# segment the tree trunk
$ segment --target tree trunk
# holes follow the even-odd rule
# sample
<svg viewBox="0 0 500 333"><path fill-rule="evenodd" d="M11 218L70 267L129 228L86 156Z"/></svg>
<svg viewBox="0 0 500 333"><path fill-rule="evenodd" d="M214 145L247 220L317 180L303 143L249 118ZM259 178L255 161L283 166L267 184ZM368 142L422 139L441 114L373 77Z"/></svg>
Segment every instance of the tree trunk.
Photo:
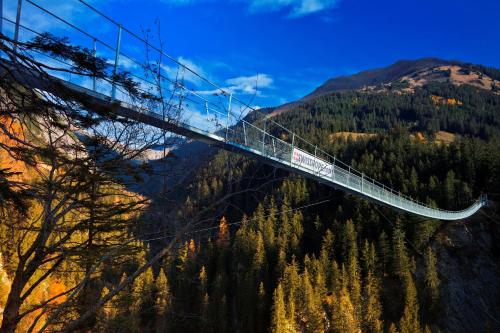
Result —
<svg viewBox="0 0 500 333"><path fill-rule="evenodd" d="M11 333L15 332L16 327L19 322L20 318L18 317L21 304L20 296L24 286L24 283L22 282L20 277L22 272L20 272L18 268L14 280L12 284L4 310L3 315L2 325L0 329L0 332L5 333ZM19 268L22 267L20 264Z"/></svg>

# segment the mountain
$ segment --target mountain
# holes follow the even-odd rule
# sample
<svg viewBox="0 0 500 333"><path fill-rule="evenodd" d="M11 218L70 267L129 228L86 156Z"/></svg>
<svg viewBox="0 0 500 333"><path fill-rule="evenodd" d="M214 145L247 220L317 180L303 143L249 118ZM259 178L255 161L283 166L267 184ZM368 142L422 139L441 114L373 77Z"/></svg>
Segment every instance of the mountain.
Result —
<svg viewBox="0 0 500 333"><path fill-rule="evenodd" d="M421 70L441 66L457 65L461 62L444 60L436 58L424 58L416 60L401 60L389 66L370 70L366 70L350 76L343 76L327 80L327 81L308 95L302 99L307 100L327 94L335 92L360 89L366 86L371 86L390 83L396 81L404 76L417 72Z"/></svg>
<svg viewBox="0 0 500 333"><path fill-rule="evenodd" d="M412 60L400 60L389 66L367 70L348 76L342 76L330 79L310 93L299 100L277 107L271 114L276 115L293 109L305 102L334 93L361 90L379 92L393 90L412 92L416 88L435 82L439 83L448 82L458 86L466 84L481 89L499 92L500 82L500 70L454 60L445 60L431 57Z"/></svg>

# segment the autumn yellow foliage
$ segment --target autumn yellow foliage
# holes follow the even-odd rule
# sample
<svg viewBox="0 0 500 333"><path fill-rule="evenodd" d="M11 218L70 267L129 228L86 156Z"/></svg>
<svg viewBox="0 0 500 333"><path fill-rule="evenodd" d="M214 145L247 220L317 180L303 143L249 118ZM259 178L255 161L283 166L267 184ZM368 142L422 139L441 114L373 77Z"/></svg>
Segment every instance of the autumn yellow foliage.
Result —
<svg viewBox="0 0 500 333"><path fill-rule="evenodd" d="M431 94L431 98L435 105L454 105L462 106L463 104L463 102L459 100L457 100L453 98L444 98L440 96L432 95Z"/></svg>

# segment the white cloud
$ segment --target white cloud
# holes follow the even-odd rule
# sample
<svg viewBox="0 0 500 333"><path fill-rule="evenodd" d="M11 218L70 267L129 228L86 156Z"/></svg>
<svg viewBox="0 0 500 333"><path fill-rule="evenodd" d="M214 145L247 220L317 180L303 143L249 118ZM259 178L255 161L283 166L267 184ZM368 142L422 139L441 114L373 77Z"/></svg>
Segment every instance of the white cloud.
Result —
<svg viewBox="0 0 500 333"><path fill-rule="evenodd" d="M234 92L240 92L246 94L259 94L262 92L258 89L264 88L268 88L272 85L273 79L269 75L265 74L260 74L252 76L242 76L226 80L226 82L229 86L228 89Z"/></svg>
<svg viewBox="0 0 500 333"><path fill-rule="evenodd" d="M178 79L176 80L180 81L188 82L197 86L201 84L202 80L200 77L193 73L194 72L198 74L203 77L207 77L203 68L195 63L189 59L185 58L181 56L177 60L182 64L193 71L193 72L185 69L180 66L175 65L169 66L165 65L161 65L162 70L164 71L167 77L173 80Z"/></svg>
<svg viewBox="0 0 500 333"><path fill-rule="evenodd" d="M119 64L123 69L128 70L138 69L139 67L139 65L135 62L126 57L121 56L119 59ZM115 59L108 59L107 58L106 63L112 66L114 66Z"/></svg>
<svg viewBox="0 0 500 333"><path fill-rule="evenodd" d="M260 12L279 11L284 10L288 11L288 17L293 18L301 17L333 8L337 4L339 0L245 0L243 1L248 2L250 11L253 12Z"/></svg>
<svg viewBox="0 0 500 333"><path fill-rule="evenodd" d="M253 76L242 76L229 79L225 81L226 86L221 88L226 92L234 94L255 95L261 95L262 92L261 89L266 88L272 88L273 79L267 74L258 74ZM202 90L196 91L197 94L202 95L220 95L221 91L217 89L213 89L209 90Z"/></svg>
<svg viewBox="0 0 500 333"><path fill-rule="evenodd" d="M334 8L340 0L231 0L235 2L244 3L248 6L250 13L260 13L267 12L286 11L289 18L296 18L316 13ZM174 6L179 6L190 5L201 2L210 1L208 0L160 0L165 3Z"/></svg>
<svg viewBox="0 0 500 333"><path fill-rule="evenodd" d="M290 13L291 17L298 17L314 13L333 8L337 4L337 0L302 0L300 1L296 1L297 3L293 8L292 12Z"/></svg>

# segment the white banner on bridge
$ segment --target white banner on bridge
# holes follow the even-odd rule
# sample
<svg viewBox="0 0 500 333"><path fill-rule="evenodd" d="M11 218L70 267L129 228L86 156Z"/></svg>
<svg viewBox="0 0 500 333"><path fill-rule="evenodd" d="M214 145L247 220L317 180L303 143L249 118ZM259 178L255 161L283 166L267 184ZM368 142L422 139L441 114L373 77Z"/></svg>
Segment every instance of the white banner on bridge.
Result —
<svg viewBox="0 0 500 333"><path fill-rule="evenodd" d="M327 163L316 157L299 149L294 148L292 154L292 163L303 168L308 169L323 176L331 177L333 174L333 168L332 164Z"/></svg>

